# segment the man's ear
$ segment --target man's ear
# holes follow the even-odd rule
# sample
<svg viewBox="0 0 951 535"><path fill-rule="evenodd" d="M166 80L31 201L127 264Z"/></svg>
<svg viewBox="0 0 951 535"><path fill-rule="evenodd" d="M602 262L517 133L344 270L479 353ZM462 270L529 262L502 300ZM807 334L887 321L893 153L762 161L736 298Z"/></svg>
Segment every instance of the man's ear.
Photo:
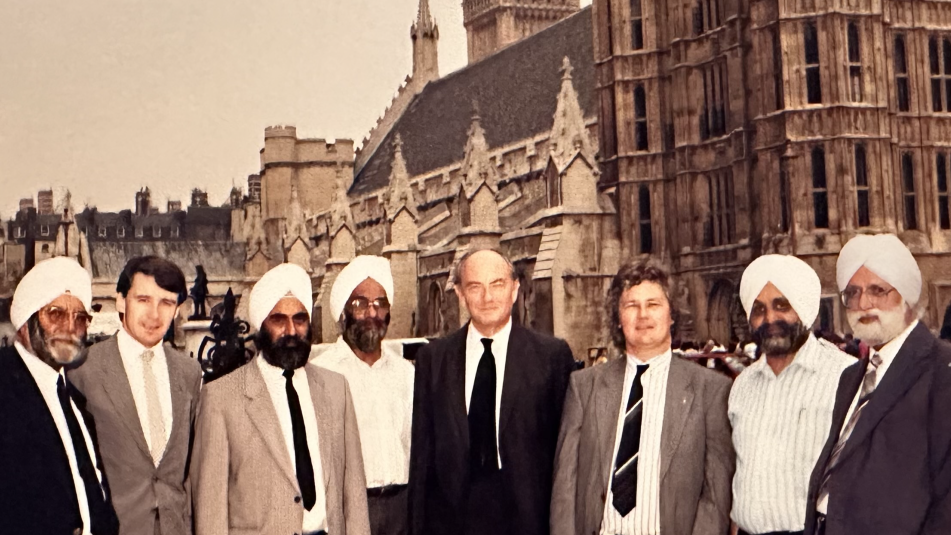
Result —
<svg viewBox="0 0 951 535"><path fill-rule="evenodd" d="M28 322L22 325L16 332L16 338L25 348L31 352L33 352L33 350L30 338Z"/></svg>
<svg viewBox="0 0 951 535"><path fill-rule="evenodd" d="M116 308L117 312L123 314L125 313L126 303L125 298L122 294L117 292L116 297Z"/></svg>

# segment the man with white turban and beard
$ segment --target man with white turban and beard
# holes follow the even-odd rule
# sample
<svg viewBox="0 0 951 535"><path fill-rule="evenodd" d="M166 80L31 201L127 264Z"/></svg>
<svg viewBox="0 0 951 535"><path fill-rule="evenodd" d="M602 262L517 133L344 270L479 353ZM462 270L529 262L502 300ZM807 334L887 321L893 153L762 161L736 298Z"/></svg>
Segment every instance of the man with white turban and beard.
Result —
<svg viewBox="0 0 951 535"><path fill-rule="evenodd" d="M338 319L341 335L333 346L318 357L314 363L345 375L353 393L355 410L360 433L367 484L367 494L371 533L375 535L409 535L407 490L412 417L414 366L403 358L399 352L383 346L382 341L387 332L394 289L393 280L388 260L378 256L361 255L353 259L337 276L331 289L330 304L331 313Z"/></svg>
<svg viewBox="0 0 951 535"><path fill-rule="evenodd" d="M250 324L259 331L255 342L260 352L250 363L204 387L197 416L193 464L190 472L196 535L223 535L231 533L326 535L369 535L364 473L359 434L350 391L343 375L307 364L313 337L311 328L312 288L310 277L300 266L283 263L267 272L252 289L249 298Z"/></svg>
<svg viewBox="0 0 951 535"><path fill-rule="evenodd" d="M799 534L803 533L809 476L829 433L836 390L841 372L856 361L832 344L813 335L811 327L819 312L821 291L820 278L810 266L798 258L782 255L764 255L754 260L744 271L740 286L740 299L749 319L751 331L762 357L738 376L731 391L729 402L729 415L737 461L733 484L733 503L732 518L739 528L738 535L783 533Z"/></svg>
<svg viewBox="0 0 951 535"><path fill-rule="evenodd" d="M837 284L854 336L870 345L869 355L844 371L839 382L830 435L812 473L807 510L806 534L825 535L882 534L895 535L934 535L951 533L951 416L951 347L936 339L916 317L922 282L918 265L908 248L893 234L855 236L841 249L836 266Z"/></svg>
<svg viewBox="0 0 951 535"><path fill-rule="evenodd" d="M118 523L98 451L94 421L85 408L84 399L66 378L64 368L79 366L85 357L85 336L91 318L87 312L91 305L92 292L90 274L73 259L58 257L37 263L23 278L16 289L11 307L11 321L17 330L15 346L0 349L0 532L21 535L75 534L114 535L118 533Z"/></svg>

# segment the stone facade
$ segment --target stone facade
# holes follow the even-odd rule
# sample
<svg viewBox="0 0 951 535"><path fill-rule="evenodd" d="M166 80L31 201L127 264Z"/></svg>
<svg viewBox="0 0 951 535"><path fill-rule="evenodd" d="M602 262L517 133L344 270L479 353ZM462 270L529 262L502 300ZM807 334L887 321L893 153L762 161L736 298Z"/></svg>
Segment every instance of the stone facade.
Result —
<svg viewBox="0 0 951 535"><path fill-rule="evenodd" d="M535 34L579 10L579 0L462 0L463 19L467 34L468 60L470 64L480 60L515 42Z"/></svg>

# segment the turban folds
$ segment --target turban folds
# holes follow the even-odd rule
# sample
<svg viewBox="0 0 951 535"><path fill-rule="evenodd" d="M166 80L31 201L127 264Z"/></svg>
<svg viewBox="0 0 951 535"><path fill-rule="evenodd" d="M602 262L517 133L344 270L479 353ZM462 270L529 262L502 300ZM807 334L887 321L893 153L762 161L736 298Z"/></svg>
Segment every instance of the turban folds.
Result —
<svg viewBox="0 0 951 535"><path fill-rule="evenodd" d="M368 278L372 279L382 286L390 303L393 302L394 285L389 261L383 257L367 255L361 255L353 259L340 273L336 278L330 294L330 308L334 318L339 319L354 289Z"/></svg>
<svg viewBox="0 0 951 535"><path fill-rule="evenodd" d="M92 299L91 278L88 272L74 260L66 257L55 257L37 263L22 279L16 288L11 307L11 318L14 328L19 329L35 313L63 294L69 293L80 300L87 311L90 309Z"/></svg>
<svg viewBox="0 0 951 535"><path fill-rule="evenodd" d="M758 257L744 271L740 285L740 299L749 319L754 302L767 283L772 283L786 298L805 326L810 327L816 319L820 307L821 285L818 275L807 263L793 256L771 254Z"/></svg>
<svg viewBox="0 0 951 535"><path fill-rule="evenodd" d="M285 263L277 266L265 273L252 289L249 298L249 310L250 322L253 327L259 329L278 301L286 296L292 296L302 303L309 317L313 306L312 286L310 277L304 269L296 264Z"/></svg>
<svg viewBox="0 0 951 535"><path fill-rule="evenodd" d="M922 283L920 269L912 254L895 234L878 234L876 235L857 235L847 242L840 251L836 267L837 284L840 291L844 290L855 273L863 266L894 287L909 305L914 306L919 301Z"/></svg>

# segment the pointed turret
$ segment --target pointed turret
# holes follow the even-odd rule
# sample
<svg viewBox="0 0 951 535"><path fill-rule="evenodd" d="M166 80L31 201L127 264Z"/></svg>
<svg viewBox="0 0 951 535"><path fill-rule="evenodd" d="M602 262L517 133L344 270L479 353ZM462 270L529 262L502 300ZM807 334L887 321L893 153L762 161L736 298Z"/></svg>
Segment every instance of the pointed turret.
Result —
<svg viewBox="0 0 951 535"><path fill-rule="evenodd" d="M405 208L412 216L414 220L418 217L416 208L417 204L412 186L411 186L402 151L402 143L401 136L397 133L393 142L393 158L389 183L391 188L387 194L386 205L387 216L390 221L394 220L399 211Z"/></svg>
<svg viewBox="0 0 951 535"><path fill-rule="evenodd" d="M580 106L577 92L573 85L572 74L572 67L567 55L563 60L561 89L559 94L550 138L551 156L559 172L563 172L565 168L579 153L591 167L595 166L594 156L595 152L585 124L583 112Z"/></svg>
<svg viewBox="0 0 951 535"><path fill-rule="evenodd" d="M412 78L417 87L421 88L428 82L439 78L438 65L438 47L439 31L434 19L431 15L428 0L420 0L416 22L411 26L411 36L413 43L413 71Z"/></svg>
<svg viewBox="0 0 951 535"><path fill-rule="evenodd" d="M463 187L467 197L471 198L484 183L493 194L497 193L500 176L497 169L490 156L484 130L481 125L481 120L478 109L478 105L474 102L474 109L465 149L461 172L463 179Z"/></svg>

